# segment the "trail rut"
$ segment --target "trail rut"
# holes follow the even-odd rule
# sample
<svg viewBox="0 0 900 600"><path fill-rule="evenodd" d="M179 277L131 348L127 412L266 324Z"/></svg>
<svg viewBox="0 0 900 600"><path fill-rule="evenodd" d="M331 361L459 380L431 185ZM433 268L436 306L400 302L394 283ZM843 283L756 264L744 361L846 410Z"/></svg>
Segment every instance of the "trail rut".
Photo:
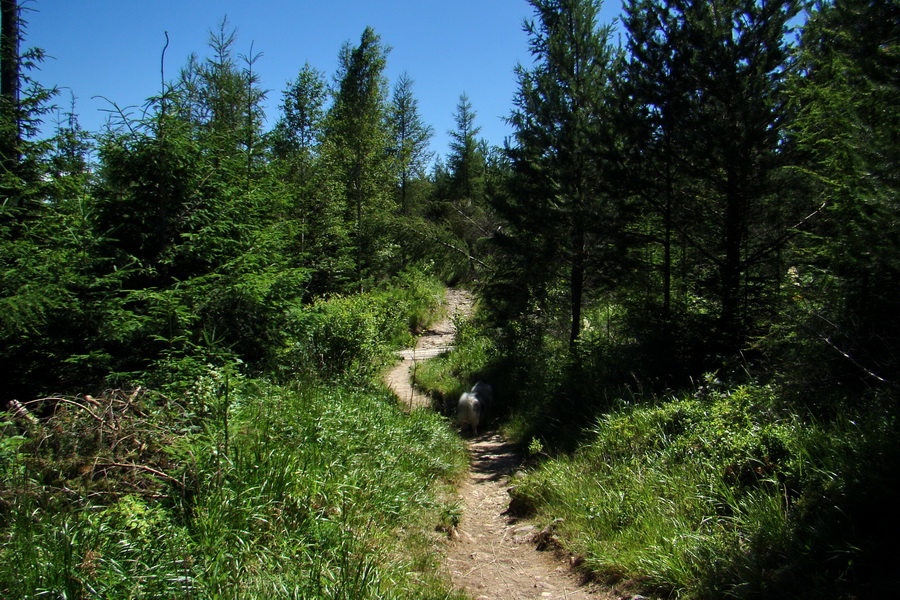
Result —
<svg viewBox="0 0 900 600"><path fill-rule="evenodd" d="M522 463L522 457L516 448L497 433L490 432L467 441L471 459L470 474L458 489L463 512L459 524L448 545L446 565L454 585L476 600L526 600L530 599L609 600L618 597L582 586L566 562L558 560L551 552L538 552L534 542L536 531L533 525L508 515L509 497L508 490L511 478ZM451 349L454 335L452 315L471 313L472 296L460 290L450 290L447 297L448 317L420 337L416 347L400 352L401 362L386 375L387 384L408 408L430 405L429 399L411 385L410 378L419 362Z"/></svg>

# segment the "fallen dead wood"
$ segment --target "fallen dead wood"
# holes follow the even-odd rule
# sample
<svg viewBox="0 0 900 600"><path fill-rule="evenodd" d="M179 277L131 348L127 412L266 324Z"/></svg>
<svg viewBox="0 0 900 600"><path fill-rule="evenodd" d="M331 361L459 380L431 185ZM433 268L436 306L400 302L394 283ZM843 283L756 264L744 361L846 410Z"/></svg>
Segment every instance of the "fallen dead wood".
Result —
<svg viewBox="0 0 900 600"><path fill-rule="evenodd" d="M177 479L161 471L145 465L127 463L107 462L105 463L97 463L97 467L117 467L141 470L151 473L176 485L183 490L184 484Z"/></svg>
<svg viewBox="0 0 900 600"><path fill-rule="evenodd" d="M17 400L13 399L9 401L9 406L13 415L34 425L39 425L40 423L37 417L32 414L24 405Z"/></svg>

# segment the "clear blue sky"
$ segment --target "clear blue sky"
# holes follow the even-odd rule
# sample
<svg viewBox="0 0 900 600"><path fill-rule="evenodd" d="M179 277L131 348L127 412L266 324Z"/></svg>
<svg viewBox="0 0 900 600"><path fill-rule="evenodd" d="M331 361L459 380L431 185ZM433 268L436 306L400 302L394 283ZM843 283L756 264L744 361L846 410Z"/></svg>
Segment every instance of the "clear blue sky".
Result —
<svg viewBox="0 0 900 600"><path fill-rule="evenodd" d="M446 155L449 130L454 128L453 115L460 93L467 92L475 110L482 137L499 146L510 132L502 119L510 113L515 87L514 66L532 62L521 23L534 15L526 0L31 0L24 4L35 10L24 15L28 23L24 47L41 47L51 56L36 76L44 85L64 88L56 103L67 108L72 91L76 98L76 111L83 129L97 132L105 121L108 103L93 96L104 96L122 106L138 106L160 90L160 58L167 30L171 42L166 53L166 79L174 78L191 52L207 57L209 35L225 15L237 33L237 53L263 53L256 66L264 89L270 90L266 103L269 128L277 118L282 91L306 61L332 78L341 46L346 42L357 43L365 26L372 26L390 50L387 73L392 85L404 70L412 77L422 119L434 128L433 151ZM606 0L602 18L607 23L619 14L621 0Z"/></svg>

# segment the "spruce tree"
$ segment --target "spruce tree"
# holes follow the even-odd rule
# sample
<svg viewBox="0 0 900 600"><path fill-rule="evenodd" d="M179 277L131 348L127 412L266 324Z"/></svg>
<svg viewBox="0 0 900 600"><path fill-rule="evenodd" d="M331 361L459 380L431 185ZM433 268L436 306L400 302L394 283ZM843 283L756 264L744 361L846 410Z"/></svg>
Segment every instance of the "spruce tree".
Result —
<svg viewBox="0 0 900 600"><path fill-rule="evenodd" d="M460 248L468 259L470 275L476 272L477 265L481 263L476 248L478 240L489 236L489 223L492 219L489 214L485 192L487 143L477 137L481 129L476 123L477 114L467 94L463 93L459 98L454 115L455 129L449 131L450 139L450 152L446 157L446 162L434 170L435 187L434 196L439 219L464 248Z"/></svg>
<svg viewBox="0 0 900 600"><path fill-rule="evenodd" d="M2 126L0 141L0 157L4 171L11 171L15 169L20 159L21 126L18 108L21 82L21 63L19 54L20 38L20 30L19 9L17 0L1 0L0 5L0 16L2 16L2 29L0 29L0 119Z"/></svg>
<svg viewBox="0 0 900 600"><path fill-rule="evenodd" d="M328 92L324 74L306 63L295 79L289 83L282 96L281 115L270 137L273 151L276 158L288 162L291 176L295 183L302 183L313 160L323 134L325 107L328 97Z"/></svg>
<svg viewBox="0 0 900 600"><path fill-rule="evenodd" d="M897 100L900 95L900 7L896 3L859 0L837 0L819 5L811 15L802 33L798 71L792 79L791 94L797 117L790 130L802 153L807 183L816 202L824 207L823 216L806 240L808 263L798 265L795 286L800 286L807 314L800 316L810 337L806 351L821 347L822 364L834 365L829 375L841 374L873 384L896 379L900 371L900 318L895 308L900 286L900 239L895 228L900 219L900 111Z"/></svg>
<svg viewBox="0 0 900 600"><path fill-rule="evenodd" d="M352 242L355 252L355 277L359 288L365 287L365 281L377 271L374 259L386 242L384 229L378 226L378 219L392 210L390 145L391 133L389 122L388 85L384 72L389 51L372 28L366 27L357 46L346 44L340 52L334 101L327 117L324 142L325 159L329 162L336 186L336 201L342 206L347 226L352 232Z"/></svg>
<svg viewBox="0 0 900 600"><path fill-rule="evenodd" d="M429 143L433 134L433 129L422 121L418 111L418 102L412 91L413 80L404 72L395 84L393 91L391 111L391 121L394 139L394 151L398 180L399 205L402 214L407 215L411 213L410 200L410 189L414 181L424 179L426 165L432 155L429 149Z"/></svg>
<svg viewBox="0 0 900 600"><path fill-rule="evenodd" d="M324 74L306 63L283 92L280 117L269 137L273 158L270 168L277 178L279 187L278 197L284 202L283 219L292 240L285 249L291 256L292 264L311 271L309 287L312 294L323 294L345 287L348 279L354 275L353 258L349 252L348 228L342 203L335 200L338 184L330 169L333 157L323 148L326 124L327 105L330 95Z"/></svg>
<svg viewBox="0 0 900 600"><path fill-rule="evenodd" d="M467 94L463 93L459 98L454 116L455 129L449 131L450 137L450 153L447 159L447 165L450 171L454 188L453 192L454 199L458 204L469 205L483 194L484 156L478 135L482 129L474 123L477 115Z"/></svg>
<svg viewBox="0 0 900 600"><path fill-rule="evenodd" d="M24 9L16 0L4 0L0 5L0 95L0 227L13 224L25 218L36 216L42 209L41 186L47 144L38 139L42 120L51 109L48 102L58 93L55 88L46 88L29 76L29 72L37 69L46 56L41 48L21 49L25 24L22 14Z"/></svg>
<svg viewBox="0 0 900 600"><path fill-rule="evenodd" d="M674 229L692 260L682 259L681 283L687 293L714 301L716 308L715 339L710 340L719 352L736 353L774 305L784 267L778 259L795 226L812 210L802 197L786 193L786 168L792 160L784 130L790 118L785 91L786 76L793 68L787 32L802 3L796 1L716 0L708 3L685 0L641 0L627 3L627 23L632 54L629 85L641 104L639 109L645 122L641 168L662 201L651 199L649 203L661 217L665 249L664 268L671 269L672 234Z"/></svg>
<svg viewBox="0 0 900 600"><path fill-rule="evenodd" d="M555 286L561 269L568 297L568 341L573 348L580 335L589 269L602 265L611 236L617 236L619 207L610 183L613 179L609 151L614 145L614 130L611 109L611 82L616 55L609 44L610 28L597 25L600 3L594 0L531 0L538 20L525 23L535 64L533 68L517 67L519 87L515 100L516 107L509 120L514 128L514 142L510 150L513 189L508 202L498 205L498 212L509 221L502 242L521 255L519 283L528 287L519 294L525 299Z"/></svg>

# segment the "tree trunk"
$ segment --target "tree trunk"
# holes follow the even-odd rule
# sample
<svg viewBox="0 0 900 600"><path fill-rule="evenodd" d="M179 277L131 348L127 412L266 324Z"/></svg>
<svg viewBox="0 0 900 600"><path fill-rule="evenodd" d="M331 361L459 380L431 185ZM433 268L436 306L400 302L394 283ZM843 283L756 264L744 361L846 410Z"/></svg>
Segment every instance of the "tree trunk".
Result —
<svg viewBox="0 0 900 600"><path fill-rule="evenodd" d="M584 240L585 236L584 225L580 220L575 220L573 234L573 253L571 265L570 287L571 305L571 317L570 348L574 348L576 341L580 335L582 307L584 288L585 255Z"/></svg>
<svg viewBox="0 0 900 600"><path fill-rule="evenodd" d="M725 344L729 346L728 350L737 350L741 334L740 293L742 271L741 256L745 215L743 194L735 173L728 173L726 197L724 243L725 256L721 268L721 326Z"/></svg>
<svg viewBox="0 0 900 600"><path fill-rule="evenodd" d="M666 166L665 185L664 228L663 286L663 314L667 327L670 320L671 312L672 252L673 206L673 184L671 147L667 131L666 136Z"/></svg>
<svg viewBox="0 0 900 600"><path fill-rule="evenodd" d="M3 121L0 154L4 167L10 170L20 163L19 144L21 133L20 117L18 113L20 84L19 24L17 0L0 0L0 13L2 13L2 25L0 25L0 112L0 117Z"/></svg>

